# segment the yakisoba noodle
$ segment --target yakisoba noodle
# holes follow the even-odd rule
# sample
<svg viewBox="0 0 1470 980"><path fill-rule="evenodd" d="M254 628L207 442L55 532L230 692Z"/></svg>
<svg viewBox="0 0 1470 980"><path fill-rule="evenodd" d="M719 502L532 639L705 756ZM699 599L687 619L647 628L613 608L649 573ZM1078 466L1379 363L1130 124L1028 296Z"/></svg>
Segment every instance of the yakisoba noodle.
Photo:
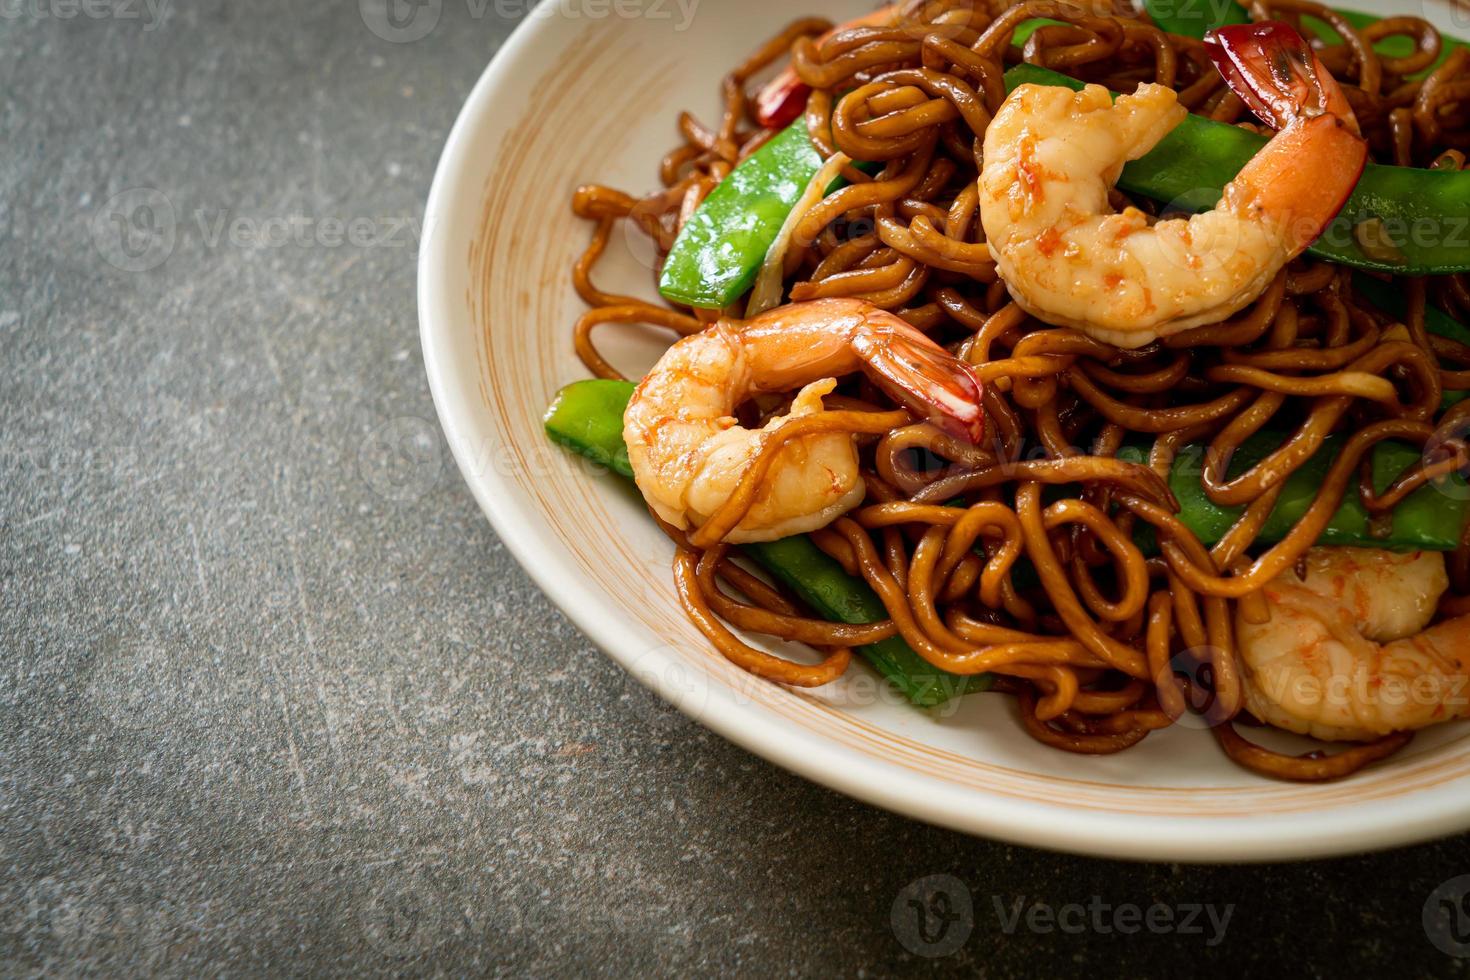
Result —
<svg viewBox="0 0 1470 980"><path fill-rule="evenodd" d="M898 635L929 663L957 674L992 673L1017 700L1026 732L1052 747L1083 754L1117 753L1173 722L1189 707L1204 708L1226 753L1257 772L1303 780L1340 777L1405 745L1408 734L1302 758L1259 747L1238 731L1244 705L1234 615L1260 621L1265 583L1302 562L1344 499L1355 494L1379 516L1429 481L1465 466L1467 447L1452 439L1376 495L1363 460L1385 439L1423 445L1470 422L1470 401L1441 412L1443 390L1470 389L1470 348L1426 330L1427 304L1470 319L1470 280L1464 275L1394 281L1408 302L1400 323L1359 298L1349 270L1305 257L1291 263L1253 303L1234 316L1129 351L1032 319L1011 300L982 237L976 183L983 134L1006 97L1004 70L1019 59L1126 92L1145 81L1171 87L1188 110L1224 122L1253 125L1198 41L1163 33L1141 15L1039 0L1015 4L942 0L907 5L897 25L854 27L817 40L832 24L812 17L794 21L725 77L723 114L712 126L682 113L679 143L661 161L661 190L641 198L598 185L579 188L572 206L596 227L572 279L590 309L575 326L576 352L597 377L620 377L595 347L596 329L608 324L651 326L682 336L702 331L721 312L665 307L600 289L591 276L618 222L632 222L664 253L707 193L774 134L750 124L746 94L755 75L786 56L810 91L804 119L818 152L879 164L871 175L846 165L847 184L798 216L782 271L791 301L854 297L891 311L976 365L988 430L978 447L908 415L866 381L826 400L829 411L777 429L721 511L688 533L665 525L676 544L675 583L691 619L727 658L758 676L799 687L828 683L848 669L852 648ZM784 440L816 429L861 433L865 503L812 535L814 542L877 593L890 618L860 627L810 618L797 603L733 561L722 534L740 521ZM1302 26L1303 15L1331 24L1343 40L1318 52L1344 90L1377 162L1463 170L1470 141L1470 51L1459 50L1423 78L1442 50L1438 32L1421 18L1391 17L1360 31L1317 2L1277 0L1252 6L1251 17ZM1200 480L1213 503L1245 508L1229 533L1207 549L1181 520L1166 478L1177 454L1189 444L1208 444ZM1320 451L1331 435L1343 443L1304 516L1274 545L1256 540L1288 477ZM1291 434L1250 470L1227 478L1225 461L1268 423ZM807 643L825 654L814 666L787 660L747 645L730 627ZM1470 535L1450 558L1448 612L1470 610ZM1404 57L1380 57L1373 44L1393 34L1412 47ZM1016 28L1037 17L1062 22L1038 28L1019 49L1011 43ZM1157 214L1158 204L1113 191L1114 203ZM1147 463L1119 460L1120 448L1143 440ZM1147 555L1135 541L1146 525L1158 546ZM1023 555L1034 568L1035 582L1013 575ZM1370 255L1374 229L1357 229Z"/></svg>

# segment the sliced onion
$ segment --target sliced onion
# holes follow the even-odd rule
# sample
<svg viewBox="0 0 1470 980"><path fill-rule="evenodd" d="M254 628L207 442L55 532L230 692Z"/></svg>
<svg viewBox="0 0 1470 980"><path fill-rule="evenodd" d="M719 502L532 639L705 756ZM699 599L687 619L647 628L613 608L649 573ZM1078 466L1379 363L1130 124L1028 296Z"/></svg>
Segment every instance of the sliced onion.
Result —
<svg viewBox="0 0 1470 980"><path fill-rule="evenodd" d="M746 307L746 318L753 317L780 304L783 295L784 263L794 230L809 210L822 200L825 190L851 160L845 153L837 152L820 167L794 205L765 256Z"/></svg>

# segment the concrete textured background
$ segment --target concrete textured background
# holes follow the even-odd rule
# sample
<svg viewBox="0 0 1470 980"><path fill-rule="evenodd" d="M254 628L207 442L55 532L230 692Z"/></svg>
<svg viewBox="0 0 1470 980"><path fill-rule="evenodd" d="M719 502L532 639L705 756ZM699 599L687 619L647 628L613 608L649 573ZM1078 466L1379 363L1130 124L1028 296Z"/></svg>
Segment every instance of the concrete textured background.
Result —
<svg viewBox="0 0 1470 980"><path fill-rule="evenodd" d="M418 0L439 9L432 31L412 43L388 43L385 1L0 0L0 638L0 973L635 973L658 970L880 975L915 967L990 975L1361 970L1464 977L1470 948L1423 924L1435 886L1470 871L1467 837L1345 861L1249 868L1142 866L1066 857L960 837L864 807L781 772L689 724L628 681L547 603L503 549L466 493L439 438L419 356L413 295L418 221L438 152L464 96L522 9L518 3ZM1123 934L1109 912L1076 934L1005 922L1016 907L1233 905L1225 934ZM932 923L914 919L909 884L938 874L951 902Z"/></svg>

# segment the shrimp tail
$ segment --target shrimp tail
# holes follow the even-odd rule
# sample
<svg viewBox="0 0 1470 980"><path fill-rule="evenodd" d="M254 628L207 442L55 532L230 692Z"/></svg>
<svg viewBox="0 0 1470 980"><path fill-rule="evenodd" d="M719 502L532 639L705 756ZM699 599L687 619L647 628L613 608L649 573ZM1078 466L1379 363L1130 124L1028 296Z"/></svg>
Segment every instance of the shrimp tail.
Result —
<svg viewBox="0 0 1470 980"><path fill-rule="evenodd" d="M864 373L882 390L905 408L954 436L978 445L984 437L985 421L981 404L982 384L969 365L921 335L910 337L906 333L886 331L872 335L860 334L852 340L854 350L862 360Z"/></svg>
<svg viewBox="0 0 1470 980"><path fill-rule="evenodd" d="M1265 211L1285 217L1284 247L1293 258L1316 240L1345 206L1367 162L1368 148L1345 94L1307 42L1293 27L1278 21L1216 28L1205 36L1206 51L1229 86L1260 119L1279 134L1241 171L1228 194L1243 195Z"/></svg>
<svg viewBox="0 0 1470 980"><path fill-rule="evenodd" d="M1279 131L1298 118L1328 114L1339 120L1358 136L1361 132L1344 92L1300 33L1284 22L1269 21L1251 24L1226 26L1207 32L1204 49L1233 92L1242 99L1262 121Z"/></svg>

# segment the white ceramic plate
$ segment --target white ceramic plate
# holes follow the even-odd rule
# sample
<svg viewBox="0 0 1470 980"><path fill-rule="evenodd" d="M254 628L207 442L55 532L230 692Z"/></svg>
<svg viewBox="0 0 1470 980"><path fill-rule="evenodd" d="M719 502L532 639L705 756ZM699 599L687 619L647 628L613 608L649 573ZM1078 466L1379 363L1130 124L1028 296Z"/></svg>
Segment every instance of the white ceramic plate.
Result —
<svg viewBox="0 0 1470 980"><path fill-rule="evenodd" d="M1424 733L1401 755L1345 781L1316 787L1261 779L1229 763L1206 732L1176 727L1114 757L1082 758L1043 747L1020 731L1009 697L972 695L946 716L921 712L884 695L864 667L820 692L798 692L754 680L712 652L676 604L669 567L670 547L628 486L548 445L540 429L543 411L560 386L586 375L571 346L570 326L583 308L570 286L569 271L590 230L569 212L569 195L584 180L637 190L655 187L657 160L676 138L672 120L685 107L716 119L719 76L798 10L782 0L631 0L617 5L547 1L510 38L478 81L448 139L428 203L419 279L421 330L428 375L444 431L465 478L498 533L546 593L607 653L679 708L750 751L841 792L913 817L971 833L1098 856L1205 861L1295 858L1365 850L1424 839L1470 827L1470 742L1465 725ZM652 291L646 244L617 235L598 277L605 289ZM631 373L649 365L667 338L611 327L602 344ZM1425 10L1448 33L1470 34L1466 13L1428 3ZM808 0L806 7L837 19L866 9L865 0ZM1413 0L1379 3L1382 11L1422 12Z"/></svg>

